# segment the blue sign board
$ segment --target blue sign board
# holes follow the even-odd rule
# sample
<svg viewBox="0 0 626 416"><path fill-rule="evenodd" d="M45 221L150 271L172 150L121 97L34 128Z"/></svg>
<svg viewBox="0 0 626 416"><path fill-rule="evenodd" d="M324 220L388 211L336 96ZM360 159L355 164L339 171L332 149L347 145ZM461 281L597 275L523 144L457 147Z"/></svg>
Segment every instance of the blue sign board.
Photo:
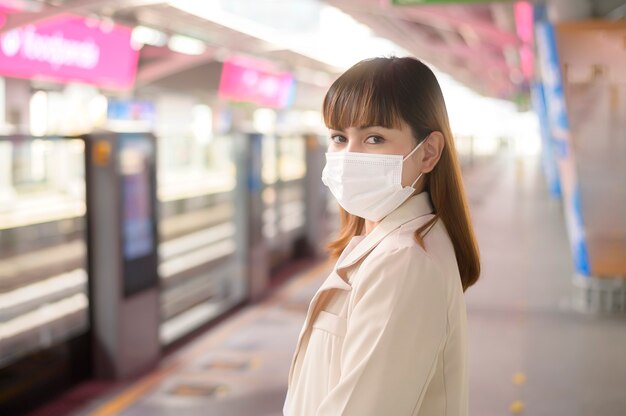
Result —
<svg viewBox="0 0 626 416"><path fill-rule="evenodd" d="M557 166L559 171L560 183L563 198L567 229L576 272L581 276L590 276L590 267L581 206L580 193L576 170L575 157L572 146L560 67L554 27L546 17L545 6L538 5L535 17L536 39L546 107L548 124Z"/></svg>
<svg viewBox="0 0 626 416"><path fill-rule="evenodd" d="M541 82L534 82L531 89L532 101L539 120L542 142L542 164L544 175L546 179L551 196L555 198L562 198L558 167L556 161L555 146L554 146L549 123L543 85Z"/></svg>

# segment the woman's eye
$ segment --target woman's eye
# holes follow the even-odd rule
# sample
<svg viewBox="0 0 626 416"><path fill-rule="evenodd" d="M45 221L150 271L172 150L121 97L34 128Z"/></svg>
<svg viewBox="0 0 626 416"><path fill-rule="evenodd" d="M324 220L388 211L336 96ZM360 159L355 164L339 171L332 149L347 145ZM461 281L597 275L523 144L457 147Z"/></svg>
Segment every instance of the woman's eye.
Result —
<svg viewBox="0 0 626 416"><path fill-rule="evenodd" d="M371 144L380 144L384 142L385 140L383 137L379 136L369 136L366 141L366 143Z"/></svg>
<svg viewBox="0 0 626 416"><path fill-rule="evenodd" d="M338 135L334 135L330 138L334 143L339 144L346 143L347 141L347 140L344 136Z"/></svg>

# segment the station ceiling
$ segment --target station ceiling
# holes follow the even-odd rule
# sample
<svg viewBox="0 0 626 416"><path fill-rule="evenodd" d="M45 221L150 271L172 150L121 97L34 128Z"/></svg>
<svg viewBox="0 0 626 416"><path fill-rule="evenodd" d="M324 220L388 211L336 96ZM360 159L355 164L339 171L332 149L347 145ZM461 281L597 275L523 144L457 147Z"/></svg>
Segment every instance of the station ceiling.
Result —
<svg viewBox="0 0 626 416"><path fill-rule="evenodd" d="M529 86L522 74L518 48L523 43L517 36L512 2L468 4L422 5L395 5L377 0L329 0L327 1L370 27L376 32L398 44L416 56L424 59L476 91L485 95L508 99L518 92L525 91Z"/></svg>
<svg viewBox="0 0 626 416"><path fill-rule="evenodd" d="M522 61L520 51L529 40L520 38L519 21L516 26L515 2L509 1L450 4L419 4L401 5L402 0L325 0L330 4L367 26L380 37L389 39L410 53L428 62L479 93L487 96L510 99L527 94L531 75ZM202 40L207 44L206 52L193 56L173 52L166 48L144 47L141 52L137 84L146 84L175 73L217 60L222 60L230 50L266 59L295 72L297 78L310 78L312 74L329 74L328 78L318 77L317 82L323 84L344 70L305 54L279 47L264 39L236 30L215 20L209 20L188 13L162 0L44 0L38 1L15 0L11 2L24 11L9 19L2 31L64 12L103 17L130 26L142 25L152 27L169 34L181 34ZM593 9L598 13L614 13L622 2L615 0L596 0ZM286 5L285 1L267 0L255 0L255 7L264 7L271 13L276 4Z"/></svg>

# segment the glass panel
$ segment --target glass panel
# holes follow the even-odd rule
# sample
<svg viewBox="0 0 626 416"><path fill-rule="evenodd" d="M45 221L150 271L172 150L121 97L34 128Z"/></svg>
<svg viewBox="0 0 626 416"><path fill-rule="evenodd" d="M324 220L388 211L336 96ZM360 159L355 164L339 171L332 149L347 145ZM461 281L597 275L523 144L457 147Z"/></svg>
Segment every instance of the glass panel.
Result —
<svg viewBox="0 0 626 416"><path fill-rule="evenodd" d="M286 137L282 137L279 142L279 176L281 181L289 181L304 178L306 171L306 154L305 141L302 136L288 136Z"/></svg>
<svg viewBox="0 0 626 416"><path fill-rule="evenodd" d="M170 135L158 137L158 196L161 201L183 200L191 197L230 191L235 188L235 167L232 157L232 138L225 136L216 137L207 142L200 141L191 135Z"/></svg>
<svg viewBox="0 0 626 416"><path fill-rule="evenodd" d="M244 277L236 258L234 192L236 181L236 174L233 156L233 138L229 136L212 136L201 131L196 131L186 135L167 134L159 138L158 163L158 189L160 226L159 271L161 282L161 304L162 322L160 334L162 344L169 344L218 316L234 304L241 300L242 292L238 290Z"/></svg>
<svg viewBox="0 0 626 416"><path fill-rule="evenodd" d="M52 138L24 139L0 137L0 233L0 368L26 354L57 344L88 330L88 303L86 262L84 144L81 140Z"/></svg>
<svg viewBox="0 0 626 416"><path fill-rule="evenodd" d="M261 149L262 155L262 170L261 174L263 183L269 185L276 183L278 179L277 143L277 140L275 136L265 136L262 141Z"/></svg>

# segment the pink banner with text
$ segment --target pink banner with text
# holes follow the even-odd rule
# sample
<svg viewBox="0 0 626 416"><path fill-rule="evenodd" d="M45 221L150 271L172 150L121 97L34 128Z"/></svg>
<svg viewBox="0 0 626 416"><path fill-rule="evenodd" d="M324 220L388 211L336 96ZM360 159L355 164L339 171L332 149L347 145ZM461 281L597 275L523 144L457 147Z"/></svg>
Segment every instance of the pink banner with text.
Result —
<svg viewBox="0 0 626 416"><path fill-rule="evenodd" d="M264 62L247 59L235 59L224 61L219 89L219 96L223 98L238 101L251 102L263 106L282 108L292 103L295 85L293 76L287 72L277 72L270 70Z"/></svg>
<svg viewBox="0 0 626 416"><path fill-rule="evenodd" d="M110 24L103 25L98 20L69 15L60 15L9 31L0 35L0 75L12 77L48 79L60 82L82 82L109 89L128 89L133 86L138 62L138 51L131 46L131 28Z"/></svg>

